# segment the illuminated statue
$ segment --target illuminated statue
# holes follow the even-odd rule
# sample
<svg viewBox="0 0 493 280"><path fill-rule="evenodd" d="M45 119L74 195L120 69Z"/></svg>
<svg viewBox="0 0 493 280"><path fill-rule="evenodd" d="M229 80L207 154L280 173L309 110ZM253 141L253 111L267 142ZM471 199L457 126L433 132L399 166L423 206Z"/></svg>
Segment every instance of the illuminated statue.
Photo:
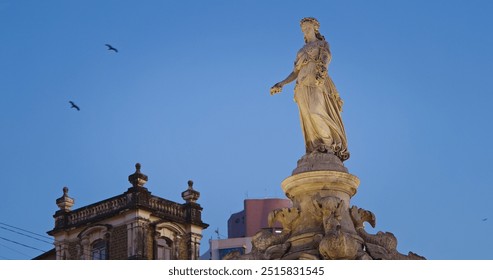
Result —
<svg viewBox="0 0 493 280"><path fill-rule="evenodd" d="M305 18L301 20L301 28L304 34L305 44L298 52L296 58L293 72L289 74L287 78L280 82L275 84L270 90L271 95L281 92L284 85L296 80L296 85L294 89L294 99L298 105L302 130L305 142L307 155L314 152L327 153L335 154L342 162L350 157L347 146L347 141L341 115L343 102L341 99L333 82L327 73L327 68L331 59L331 55L328 44L323 36L319 32L320 23L314 18Z"/></svg>

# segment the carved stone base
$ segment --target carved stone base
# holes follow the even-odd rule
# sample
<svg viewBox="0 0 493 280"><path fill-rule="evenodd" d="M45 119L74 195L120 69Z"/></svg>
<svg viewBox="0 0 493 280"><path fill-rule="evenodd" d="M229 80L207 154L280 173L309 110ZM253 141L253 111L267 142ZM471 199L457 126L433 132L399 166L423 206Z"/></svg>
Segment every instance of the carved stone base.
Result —
<svg viewBox="0 0 493 280"><path fill-rule="evenodd" d="M282 259L307 258L307 254L314 258L321 258L320 243L338 247L323 251L335 259L347 258L347 251L358 251L359 248L348 248L348 244L357 245L363 243L355 241L356 232L349 213L350 198L355 195L359 184L359 179L355 176L345 172L333 171L312 171L296 174L282 181L281 186L287 197L293 201L293 208L298 210L297 217L291 221L289 228L291 233L287 242L291 242L291 248ZM288 222L285 217L273 216L284 223Z"/></svg>
<svg viewBox="0 0 493 280"><path fill-rule="evenodd" d="M297 167L293 170L292 175L293 175L305 172L327 170L331 170L336 171L343 172L347 173L349 171L345 168L342 162L336 155L329 153L312 152L314 153L305 154L302 158L297 161Z"/></svg>
<svg viewBox="0 0 493 280"><path fill-rule="evenodd" d="M362 223L366 222L375 227L375 214L355 206L350 207L350 200L356 193L360 181L356 176L349 174L338 158L331 154L313 153L304 156L298 163L298 167L293 171L293 175L285 179L280 185L288 198L292 200L294 207L275 210L269 214L268 220L271 226L276 222L280 222L283 227L282 234L277 234L263 229L252 238L252 253L242 256L241 259L362 259L366 260L377 259L425 259L411 252L407 255L400 254L397 250L397 240L392 233L382 232L375 234L367 234Z"/></svg>
<svg viewBox="0 0 493 280"><path fill-rule="evenodd" d="M314 232L308 232L310 233L305 233L292 236L286 241L290 243L290 250L283 255L282 259L286 259L291 260L300 259L301 256L305 255L316 256L315 260L318 259L318 245L322 237L322 234Z"/></svg>
<svg viewBox="0 0 493 280"><path fill-rule="evenodd" d="M360 181L357 177L351 174L337 171L313 171L297 174L287 178L280 184L287 197L293 201L293 206L302 209L307 207L303 207L307 202L311 202L317 199L325 197L336 197L344 201L347 208L349 205L350 198L356 194Z"/></svg>

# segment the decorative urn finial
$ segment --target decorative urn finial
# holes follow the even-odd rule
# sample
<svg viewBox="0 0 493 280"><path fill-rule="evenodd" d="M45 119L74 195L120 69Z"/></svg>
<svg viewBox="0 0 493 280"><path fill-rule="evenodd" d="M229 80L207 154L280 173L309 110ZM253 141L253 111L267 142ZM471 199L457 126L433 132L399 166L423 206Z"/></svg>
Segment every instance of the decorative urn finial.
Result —
<svg viewBox="0 0 493 280"><path fill-rule="evenodd" d="M141 170L141 165L140 163L136 163L135 166L136 170L133 174L129 175L128 179L130 183L131 183L133 187L143 187L146 182L147 182L148 178L148 176L142 173L141 174L140 168Z"/></svg>
<svg viewBox="0 0 493 280"><path fill-rule="evenodd" d="M195 203L198 199L200 196L200 192L197 191L193 189L193 182L194 181L190 180L188 182L188 188L186 191L182 192L182 198L188 203Z"/></svg>
<svg viewBox="0 0 493 280"><path fill-rule="evenodd" d="M68 212L72 210L70 209L74 204L74 199L68 196L68 191L69 191L68 187L64 186L63 189L63 194L61 198L56 199L56 203L58 207L59 207L61 211Z"/></svg>

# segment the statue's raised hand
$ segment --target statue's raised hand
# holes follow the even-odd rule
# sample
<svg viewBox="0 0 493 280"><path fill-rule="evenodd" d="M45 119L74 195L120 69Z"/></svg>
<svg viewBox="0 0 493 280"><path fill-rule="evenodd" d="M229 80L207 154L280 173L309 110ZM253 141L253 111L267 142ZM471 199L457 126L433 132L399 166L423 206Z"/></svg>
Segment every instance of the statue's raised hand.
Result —
<svg viewBox="0 0 493 280"><path fill-rule="evenodd" d="M281 92L282 90L282 86L284 86L280 83L276 83L275 85L271 87L270 92L271 95L273 95Z"/></svg>

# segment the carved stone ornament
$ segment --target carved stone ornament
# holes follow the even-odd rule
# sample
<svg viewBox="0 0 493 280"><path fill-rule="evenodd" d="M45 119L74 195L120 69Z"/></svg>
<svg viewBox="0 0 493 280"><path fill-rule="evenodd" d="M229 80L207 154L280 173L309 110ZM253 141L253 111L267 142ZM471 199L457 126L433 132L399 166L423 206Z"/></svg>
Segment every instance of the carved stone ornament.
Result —
<svg viewBox="0 0 493 280"><path fill-rule="evenodd" d="M71 207L75 204L74 199L68 196L68 192L69 190L67 186L63 187L63 196L57 199L56 202L57 206L59 207L61 211L67 212L71 211Z"/></svg>
<svg viewBox="0 0 493 280"><path fill-rule="evenodd" d="M353 206L350 210L352 220L359 236L363 238L364 244L366 248L366 252L372 259L391 260L424 260L425 258L410 251L407 255L402 254L397 251L397 239L392 233L379 231L377 234L370 234L365 231L363 223L368 222L374 228L376 224L375 216L372 212Z"/></svg>
<svg viewBox="0 0 493 280"><path fill-rule="evenodd" d="M302 218L302 211L297 208L285 208L272 211L269 215L269 225L279 221L283 227L282 233L275 233L264 229L255 234L252 239L252 250L249 254L241 255L237 252L228 254L224 259L273 260L280 259L308 259L315 260L319 259L332 260L424 260L425 258L410 251L407 255L402 254L397 251L397 239L391 232L379 232L375 234L370 234L365 231L363 223L367 222L374 227L375 223L375 216L372 212L353 206L349 209L343 200L333 196L326 196L318 199L312 203L320 208L318 212L309 211L308 216L312 218L312 226L306 217ZM314 229L313 224L317 224L321 227L315 231L306 229Z"/></svg>
<svg viewBox="0 0 493 280"><path fill-rule="evenodd" d="M135 167L136 169L136 171L132 174L128 176L128 179L132 186L136 188L139 187L143 187L148 180L148 176L142 173L141 174L140 168L141 170L141 165L140 163L136 163Z"/></svg>

